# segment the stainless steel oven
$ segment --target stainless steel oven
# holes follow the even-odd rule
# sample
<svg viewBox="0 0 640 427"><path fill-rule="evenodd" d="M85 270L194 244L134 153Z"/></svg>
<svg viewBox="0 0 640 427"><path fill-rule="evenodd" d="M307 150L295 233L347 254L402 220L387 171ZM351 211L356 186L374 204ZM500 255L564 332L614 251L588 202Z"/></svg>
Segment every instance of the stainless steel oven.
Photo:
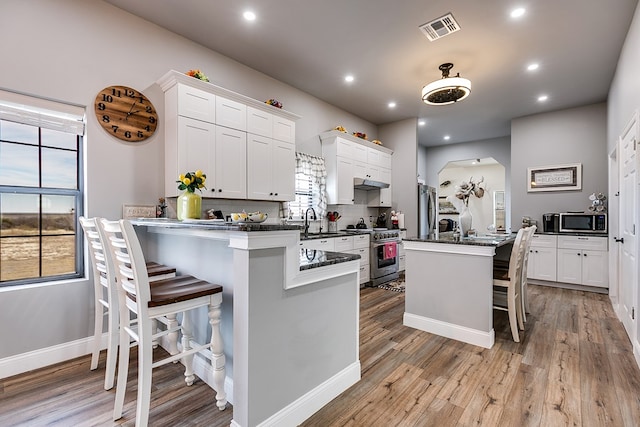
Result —
<svg viewBox="0 0 640 427"><path fill-rule="evenodd" d="M398 245L401 241L398 230L374 230L371 236L370 253L370 277L372 286L376 286L399 278L399 249Z"/></svg>

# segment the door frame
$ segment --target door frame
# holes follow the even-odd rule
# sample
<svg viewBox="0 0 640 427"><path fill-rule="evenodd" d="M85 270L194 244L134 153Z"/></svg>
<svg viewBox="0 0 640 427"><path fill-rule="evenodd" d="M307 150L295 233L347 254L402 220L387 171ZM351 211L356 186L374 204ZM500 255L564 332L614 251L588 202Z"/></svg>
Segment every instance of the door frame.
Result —
<svg viewBox="0 0 640 427"><path fill-rule="evenodd" d="M609 296L616 315L620 318L619 308L620 264L620 246L615 240L619 233L619 218L620 202L619 195L620 165L618 159L620 148L620 138L617 138L616 144L608 157L608 184L609 204L608 223L609 237L609 264L613 267L609 269Z"/></svg>

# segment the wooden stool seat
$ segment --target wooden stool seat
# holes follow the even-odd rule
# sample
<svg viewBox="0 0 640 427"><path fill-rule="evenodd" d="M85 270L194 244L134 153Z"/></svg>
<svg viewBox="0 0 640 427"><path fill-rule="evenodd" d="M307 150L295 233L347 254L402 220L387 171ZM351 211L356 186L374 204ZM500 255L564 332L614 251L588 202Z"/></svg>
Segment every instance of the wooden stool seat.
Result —
<svg viewBox="0 0 640 427"><path fill-rule="evenodd" d="M146 262L147 273L150 281L160 280L166 278L175 277L176 273L176 268L170 267L151 261Z"/></svg>

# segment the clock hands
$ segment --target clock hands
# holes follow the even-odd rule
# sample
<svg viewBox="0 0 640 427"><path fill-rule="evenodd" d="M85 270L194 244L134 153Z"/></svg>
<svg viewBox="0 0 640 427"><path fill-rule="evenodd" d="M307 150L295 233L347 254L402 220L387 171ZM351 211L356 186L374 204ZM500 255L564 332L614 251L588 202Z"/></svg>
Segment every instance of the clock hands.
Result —
<svg viewBox="0 0 640 427"><path fill-rule="evenodd" d="M142 111L143 110L139 110L133 111L133 109L137 103L135 100L125 118L125 121L127 121L129 116L138 112Z"/></svg>

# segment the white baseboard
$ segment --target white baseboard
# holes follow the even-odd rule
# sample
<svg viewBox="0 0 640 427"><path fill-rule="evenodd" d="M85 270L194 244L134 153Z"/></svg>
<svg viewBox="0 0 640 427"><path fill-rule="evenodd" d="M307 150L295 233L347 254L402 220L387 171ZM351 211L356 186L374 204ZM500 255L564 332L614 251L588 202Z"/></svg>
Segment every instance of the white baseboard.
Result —
<svg viewBox="0 0 640 427"><path fill-rule="evenodd" d="M91 353L93 348L93 337L88 337L82 339L20 354L0 359L0 378L4 378L19 374L69 360L86 355ZM103 343L106 349L106 333L103 337Z"/></svg>
<svg viewBox="0 0 640 427"><path fill-rule="evenodd" d="M431 333L460 341L485 348L490 348L494 345L495 339L495 333L493 328L488 332L478 330L425 317L409 313L404 313L403 320L403 324L407 326Z"/></svg>
<svg viewBox="0 0 640 427"><path fill-rule="evenodd" d="M296 427L351 386L360 380L361 376L361 368L359 360L358 360L290 404L267 419L258 424L258 427ZM232 420L231 427L242 427Z"/></svg>
<svg viewBox="0 0 640 427"><path fill-rule="evenodd" d="M90 354L93 350L93 337L88 337L82 339L21 354L0 359L0 379L9 377L30 371ZM203 357L198 356L194 358L193 368L196 375L212 388L213 381L212 367L209 361ZM228 401L233 405L233 379L228 376L225 379L225 389ZM107 339L107 334L102 334L101 350L106 349ZM160 344L163 348L167 349L164 338Z"/></svg>

